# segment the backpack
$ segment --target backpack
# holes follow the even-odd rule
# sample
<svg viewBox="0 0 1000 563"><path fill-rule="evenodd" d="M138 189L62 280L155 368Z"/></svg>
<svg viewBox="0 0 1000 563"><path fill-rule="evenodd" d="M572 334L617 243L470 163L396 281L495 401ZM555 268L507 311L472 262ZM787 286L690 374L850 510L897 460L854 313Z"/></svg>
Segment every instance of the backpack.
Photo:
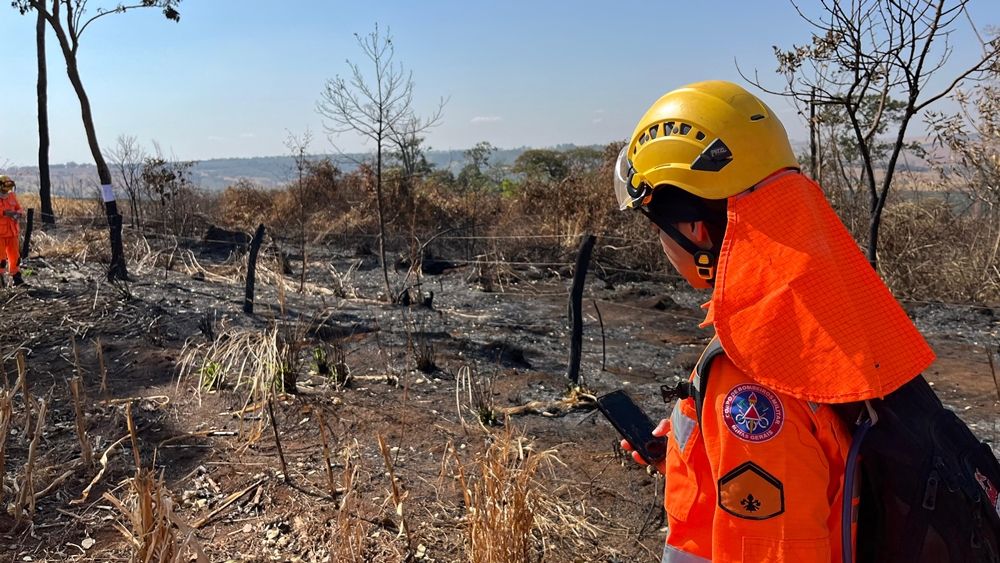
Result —
<svg viewBox="0 0 1000 563"><path fill-rule="evenodd" d="M853 432L845 476L845 491L860 491L860 503L855 513L851 505L853 494L844 494L844 562L852 563L1000 563L1000 464L989 445L980 441L954 413L945 408L923 376L918 376L883 399L831 405ZM699 424L710 365L713 359L724 352L718 339L713 339L696 366L694 377L683 389L661 388L665 398L689 395L694 398ZM850 537L852 519L857 516L857 536L853 562Z"/></svg>

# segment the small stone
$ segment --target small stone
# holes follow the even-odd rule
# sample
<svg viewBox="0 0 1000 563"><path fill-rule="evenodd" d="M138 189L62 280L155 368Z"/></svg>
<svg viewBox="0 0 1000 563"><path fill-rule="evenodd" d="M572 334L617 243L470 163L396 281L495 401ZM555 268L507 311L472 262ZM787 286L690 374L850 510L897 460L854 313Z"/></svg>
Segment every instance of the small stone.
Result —
<svg viewBox="0 0 1000 563"><path fill-rule="evenodd" d="M96 539L95 541L94 539L89 537L82 540L81 545L83 549L88 550L96 544Z"/></svg>

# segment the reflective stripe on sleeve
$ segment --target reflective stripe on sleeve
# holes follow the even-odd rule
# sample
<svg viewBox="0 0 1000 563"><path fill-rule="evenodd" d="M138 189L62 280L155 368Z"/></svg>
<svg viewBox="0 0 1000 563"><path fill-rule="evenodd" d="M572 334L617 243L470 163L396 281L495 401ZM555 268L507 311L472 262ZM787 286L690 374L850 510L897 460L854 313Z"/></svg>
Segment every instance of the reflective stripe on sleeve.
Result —
<svg viewBox="0 0 1000 563"><path fill-rule="evenodd" d="M671 426L675 440L676 440L679 450L683 452L685 450L686 444L696 424L696 421L683 413L680 407L680 401L675 403L671 417Z"/></svg>
<svg viewBox="0 0 1000 563"><path fill-rule="evenodd" d="M663 555L660 563L711 563L710 560L682 551L668 544L665 544Z"/></svg>

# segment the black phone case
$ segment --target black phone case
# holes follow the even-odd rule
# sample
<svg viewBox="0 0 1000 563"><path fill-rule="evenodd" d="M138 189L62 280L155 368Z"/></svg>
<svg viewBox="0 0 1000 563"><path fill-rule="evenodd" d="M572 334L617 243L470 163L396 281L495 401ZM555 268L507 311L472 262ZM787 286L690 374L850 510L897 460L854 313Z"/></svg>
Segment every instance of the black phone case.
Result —
<svg viewBox="0 0 1000 563"><path fill-rule="evenodd" d="M619 390L601 396L597 400L597 407L619 433L628 441L636 452L648 463L655 463L664 459L666 452L666 438L652 436L652 432L655 426L651 420L626 392Z"/></svg>

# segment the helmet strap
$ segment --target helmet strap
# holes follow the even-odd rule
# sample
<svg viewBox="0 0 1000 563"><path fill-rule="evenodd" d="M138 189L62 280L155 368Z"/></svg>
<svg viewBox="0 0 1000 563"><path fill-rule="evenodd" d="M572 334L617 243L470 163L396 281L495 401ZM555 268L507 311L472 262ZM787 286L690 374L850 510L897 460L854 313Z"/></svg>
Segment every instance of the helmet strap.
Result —
<svg viewBox="0 0 1000 563"><path fill-rule="evenodd" d="M692 241L686 237L671 223L656 215L651 213L643 207L639 207L643 214L687 252L691 254L694 260L697 274L700 278L710 282L714 282L716 261L716 256L714 252L700 248Z"/></svg>

